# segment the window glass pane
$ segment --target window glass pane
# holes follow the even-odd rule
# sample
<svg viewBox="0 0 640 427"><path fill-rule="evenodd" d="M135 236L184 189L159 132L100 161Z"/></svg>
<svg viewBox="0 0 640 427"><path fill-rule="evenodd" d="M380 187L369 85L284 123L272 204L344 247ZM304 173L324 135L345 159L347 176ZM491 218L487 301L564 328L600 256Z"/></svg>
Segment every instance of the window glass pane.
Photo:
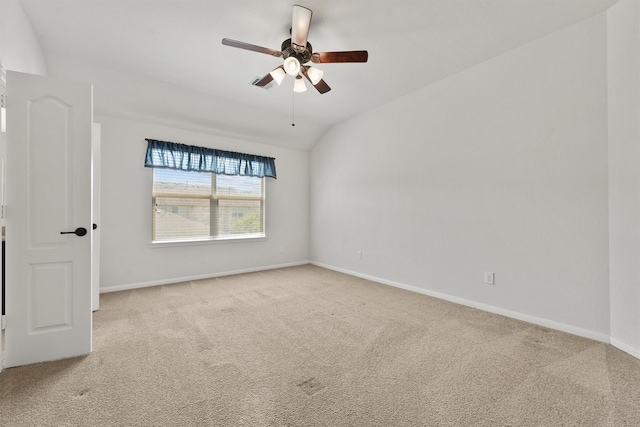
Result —
<svg viewBox="0 0 640 427"><path fill-rule="evenodd" d="M153 196L152 241L159 241L209 239L219 237L264 236L264 178L237 176L214 175L207 173L154 168L153 173ZM212 195L212 188L216 191Z"/></svg>
<svg viewBox="0 0 640 427"><path fill-rule="evenodd" d="M198 172L155 168L153 171L154 182L153 193L175 193L199 195L211 195L211 174Z"/></svg>
<svg viewBox="0 0 640 427"><path fill-rule="evenodd" d="M245 176L236 176L216 175L216 194L220 196L239 196L260 197L262 193L262 185L263 179L255 177Z"/></svg>
<svg viewBox="0 0 640 427"><path fill-rule="evenodd" d="M243 200L228 200L222 199L218 201L218 207L217 212L219 224L219 235L227 235L251 233L259 233L263 231L261 201Z"/></svg>
<svg viewBox="0 0 640 427"><path fill-rule="evenodd" d="M190 238L204 238L210 236L210 200L199 198L188 198L156 197L156 203L153 221L154 221L154 235L153 240L167 240L178 239L182 240Z"/></svg>

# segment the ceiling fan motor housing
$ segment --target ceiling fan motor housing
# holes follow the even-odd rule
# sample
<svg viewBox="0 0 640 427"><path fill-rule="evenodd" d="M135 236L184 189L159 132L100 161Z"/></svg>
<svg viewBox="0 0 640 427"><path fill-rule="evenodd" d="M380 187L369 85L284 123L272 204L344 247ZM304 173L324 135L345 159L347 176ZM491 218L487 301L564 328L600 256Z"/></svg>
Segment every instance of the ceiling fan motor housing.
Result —
<svg viewBox="0 0 640 427"><path fill-rule="evenodd" d="M307 41L306 47L291 44L291 39L287 39L282 43L281 48L282 53L284 60L292 56L296 58L302 65L310 61L312 56L312 48L311 44Z"/></svg>

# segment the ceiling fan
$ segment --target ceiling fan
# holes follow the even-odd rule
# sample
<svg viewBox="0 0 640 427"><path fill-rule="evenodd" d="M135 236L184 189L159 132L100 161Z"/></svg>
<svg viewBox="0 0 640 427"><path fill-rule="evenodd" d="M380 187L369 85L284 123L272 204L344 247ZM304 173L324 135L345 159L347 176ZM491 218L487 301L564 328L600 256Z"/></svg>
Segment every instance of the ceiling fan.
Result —
<svg viewBox="0 0 640 427"><path fill-rule="evenodd" d="M306 86L302 78L303 75L322 95L331 90L327 83L322 79L323 71L306 64L310 61L314 63L348 63L367 62L369 53L365 50L332 52L313 52L311 44L307 40L313 11L307 8L296 4L293 8L291 38L282 42L280 51L226 38L222 40L222 45L248 50L283 58L285 62L252 84L263 87L275 80L279 86L287 73L295 77L294 92L306 92Z"/></svg>

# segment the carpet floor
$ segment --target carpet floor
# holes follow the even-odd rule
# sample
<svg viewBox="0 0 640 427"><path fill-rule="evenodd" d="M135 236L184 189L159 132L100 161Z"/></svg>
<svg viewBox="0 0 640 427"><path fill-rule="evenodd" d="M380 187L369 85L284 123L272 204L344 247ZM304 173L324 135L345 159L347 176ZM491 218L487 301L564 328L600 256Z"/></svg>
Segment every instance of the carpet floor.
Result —
<svg viewBox="0 0 640 427"><path fill-rule="evenodd" d="M547 426L640 426L640 360L605 344L313 266L302 266L100 295L102 308L94 314L94 351L90 356L7 369L0 374L0 425L9 426Z"/></svg>

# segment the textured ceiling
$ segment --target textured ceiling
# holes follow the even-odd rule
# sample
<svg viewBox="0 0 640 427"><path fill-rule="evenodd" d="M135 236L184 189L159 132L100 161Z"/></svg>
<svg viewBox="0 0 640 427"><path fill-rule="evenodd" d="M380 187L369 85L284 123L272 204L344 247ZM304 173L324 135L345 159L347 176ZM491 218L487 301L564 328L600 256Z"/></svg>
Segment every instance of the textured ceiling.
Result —
<svg viewBox="0 0 640 427"><path fill-rule="evenodd" d="M299 3L314 10L309 39L315 51L369 50L369 63L317 65L325 72L324 79L333 89L322 96L309 86L308 92L292 96L293 79L289 75L281 85L264 90L249 84L253 78L264 74L281 64L281 59L258 53L222 46L221 39L226 37L278 50L283 40L288 39L293 3L281 0L20 0L43 49L49 74L94 83L95 113L145 120L280 146L309 150L332 125L382 104L526 43L603 12L618 0L372 0L366 1L310 0ZM291 125L294 110L296 127Z"/></svg>

